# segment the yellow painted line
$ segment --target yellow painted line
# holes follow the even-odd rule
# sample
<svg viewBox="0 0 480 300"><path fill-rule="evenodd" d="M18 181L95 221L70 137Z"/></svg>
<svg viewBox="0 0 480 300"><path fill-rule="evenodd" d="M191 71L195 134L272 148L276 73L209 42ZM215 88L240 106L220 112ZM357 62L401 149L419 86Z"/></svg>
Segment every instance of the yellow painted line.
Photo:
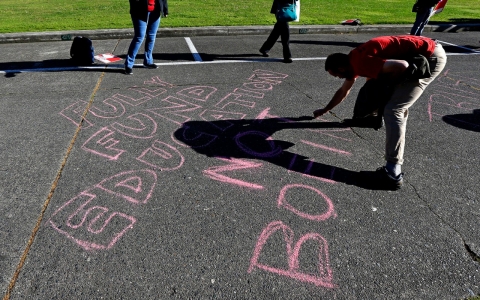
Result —
<svg viewBox="0 0 480 300"><path fill-rule="evenodd" d="M28 241L25 249L21 257L16 269L10 282L6 293L3 300L9 300L14 287L28 255L30 249L33 244L35 238L39 229L44 216L46 210L55 191L59 181L64 168L69 157L71 151L80 132L82 125L89 110L92 104L96 94L99 89L105 74L104 71L100 76L94 89L90 97L89 102L82 115L80 123L75 132L73 136L67 149L60 167L54 180L51 186L50 191L40 213L35 226Z"/></svg>

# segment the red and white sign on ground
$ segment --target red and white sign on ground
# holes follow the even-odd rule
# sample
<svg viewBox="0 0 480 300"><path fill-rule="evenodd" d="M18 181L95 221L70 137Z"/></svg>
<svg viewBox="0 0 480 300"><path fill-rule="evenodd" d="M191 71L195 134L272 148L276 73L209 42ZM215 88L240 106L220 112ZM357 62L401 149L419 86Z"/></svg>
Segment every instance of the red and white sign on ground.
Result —
<svg viewBox="0 0 480 300"><path fill-rule="evenodd" d="M442 12L448 0L442 0L435 6L434 10L433 10L431 15L434 15L439 13Z"/></svg>
<svg viewBox="0 0 480 300"><path fill-rule="evenodd" d="M100 61L104 63L109 63L116 62L122 60L121 58L110 53L104 53L106 54L101 54L94 56L95 59Z"/></svg>

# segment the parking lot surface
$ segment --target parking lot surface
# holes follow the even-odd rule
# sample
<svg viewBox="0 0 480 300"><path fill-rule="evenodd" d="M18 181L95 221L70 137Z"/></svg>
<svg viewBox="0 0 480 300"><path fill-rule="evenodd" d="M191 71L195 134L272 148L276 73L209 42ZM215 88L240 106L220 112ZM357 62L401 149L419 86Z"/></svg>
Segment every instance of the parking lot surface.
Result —
<svg viewBox="0 0 480 300"><path fill-rule="evenodd" d="M479 38L475 32L428 32L428 36L440 40L449 56L446 68L410 110L404 167L406 185L396 192L365 189L357 184L358 171L374 170L383 164L385 131L345 126L341 121L352 116L355 97L364 80L360 79L348 99L322 118L313 120L311 112L326 105L342 82L323 70L327 54L348 51L378 34L373 33L292 35L293 64L283 64L279 42L265 59L258 51L266 35L158 37L153 57L160 68L151 70L140 67L143 56L139 54L133 76L124 75L122 62L78 68L69 60L70 41L0 44L0 104L0 289L10 299L462 299L480 294L479 168L480 162L480 107ZM94 40L95 53L112 53L124 59L130 39Z"/></svg>

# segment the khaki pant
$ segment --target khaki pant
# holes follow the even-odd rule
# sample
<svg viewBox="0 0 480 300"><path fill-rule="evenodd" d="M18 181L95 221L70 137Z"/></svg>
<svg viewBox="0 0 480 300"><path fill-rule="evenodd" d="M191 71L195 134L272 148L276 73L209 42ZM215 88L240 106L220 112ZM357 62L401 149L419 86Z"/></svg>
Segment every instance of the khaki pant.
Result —
<svg viewBox="0 0 480 300"><path fill-rule="evenodd" d="M442 46L437 43L435 50L432 56L437 58L436 63L430 64L432 76L428 78L416 80L410 80L396 86L391 98L387 103L384 112L384 116L386 132L386 150L385 159L389 162L399 164L403 164L403 158L405 143L405 137L408 114L408 108L413 105L422 94L425 88L441 73L445 66L447 60L445 52Z"/></svg>

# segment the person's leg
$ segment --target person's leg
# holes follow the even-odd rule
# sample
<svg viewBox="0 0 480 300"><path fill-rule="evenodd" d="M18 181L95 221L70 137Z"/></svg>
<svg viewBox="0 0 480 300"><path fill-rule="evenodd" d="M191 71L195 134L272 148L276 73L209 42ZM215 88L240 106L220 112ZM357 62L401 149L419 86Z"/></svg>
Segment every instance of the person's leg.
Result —
<svg viewBox="0 0 480 300"><path fill-rule="evenodd" d="M147 25L146 21L136 18L132 17L132 22L134 29L134 36L129 47L127 55L125 62L125 67L131 69L132 69L135 61L135 58L139 50L145 36Z"/></svg>
<svg viewBox="0 0 480 300"><path fill-rule="evenodd" d="M419 81L416 80L407 82L396 87L394 93L384 109L384 115L386 134L385 157L387 163L393 164L399 166L403 164L403 158L405 142L405 134L408 115L408 109L421 95L423 91ZM396 176L399 174L390 174Z"/></svg>
<svg viewBox="0 0 480 300"><path fill-rule="evenodd" d="M153 51L155 43L156 36L160 23L161 18L159 14L157 13L149 13L146 29L145 48L145 52L143 64L147 66L153 65Z"/></svg>
<svg viewBox="0 0 480 300"><path fill-rule="evenodd" d="M269 36L260 49L260 52L264 53L268 53L274 45L280 36L281 32L280 27L281 29L281 25L279 25L279 22L277 22L271 32Z"/></svg>
<svg viewBox="0 0 480 300"><path fill-rule="evenodd" d="M417 35L417 32L420 25L423 19L423 15L424 13L419 11L419 12L416 13L416 17L413 25L410 32L410 35Z"/></svg>
<svg viewBox="0 0 480 300"><path fill-rule="evenodd" d="M408 116L408 108L414 104L417 99L421 96L424 90L441 72L445 66L446 62L446 56L442 46L438 43L431 58L436 59L431 68L432 77L418 80L411 80L397 86L391 98L385 107L384 114L386 133L385 157L387 161L387 169L392 176L398 176L401 171L401 166L404 160L403 159L405 143L405 135Z"/></svg>
<svg viewBox="0 0 480 300"><path fill-rule="evenodd" d="M385 156L386 160L386 166L381 167L374 172L360 172L360 182L363 182L367 187L394 190L401 188L403 181L403 173L401 173L401 166L403 163L403 158L405 143L405 136L408 114L408 110L422 94L424 90L442 71L446 63L446 55L441 45L438 43L431 58L429 58L432 76L428 78L417 80L410 80L402 84L397 85L390 100L388 101L384 110L384 114L386 133Z"/></svg>
<svg viewBox="0 0 480 300"><path fill-rule="evenodd" d="M292 62L291 57L292 57L291 52L289 46L289 39L290 35L289 30L289 26L288 22L280 22L279 27L281 35L281 40L283 48L283 52L284 62Z"/></svg>
<svg viewBox="0 0 480 300"><path fill-rule="evenodd" d="M408 108L419 98L423 91L422 84L417 80L410 80L395 87L392 97L386 104L383 117L385 121L386 136L385 157L387 161L385 166L378 168L375 172L365 171L359 172L359 182L368 188L394 190L400 189L403 184L403 175L401 172L401 166L403 162L403 155L405 140L405 133L408 115Z"/></svg>
<svg viewBox="0 0 480 300"><path fill-rule="evenodd" d="M433 9L433 7L429 8L424 10L425 11L419 12L417 13L415 22L413 26L410 34L412 35L421 36L423 32L425 26L427 25L430 18L430 14L432 13Z"/></svg>

